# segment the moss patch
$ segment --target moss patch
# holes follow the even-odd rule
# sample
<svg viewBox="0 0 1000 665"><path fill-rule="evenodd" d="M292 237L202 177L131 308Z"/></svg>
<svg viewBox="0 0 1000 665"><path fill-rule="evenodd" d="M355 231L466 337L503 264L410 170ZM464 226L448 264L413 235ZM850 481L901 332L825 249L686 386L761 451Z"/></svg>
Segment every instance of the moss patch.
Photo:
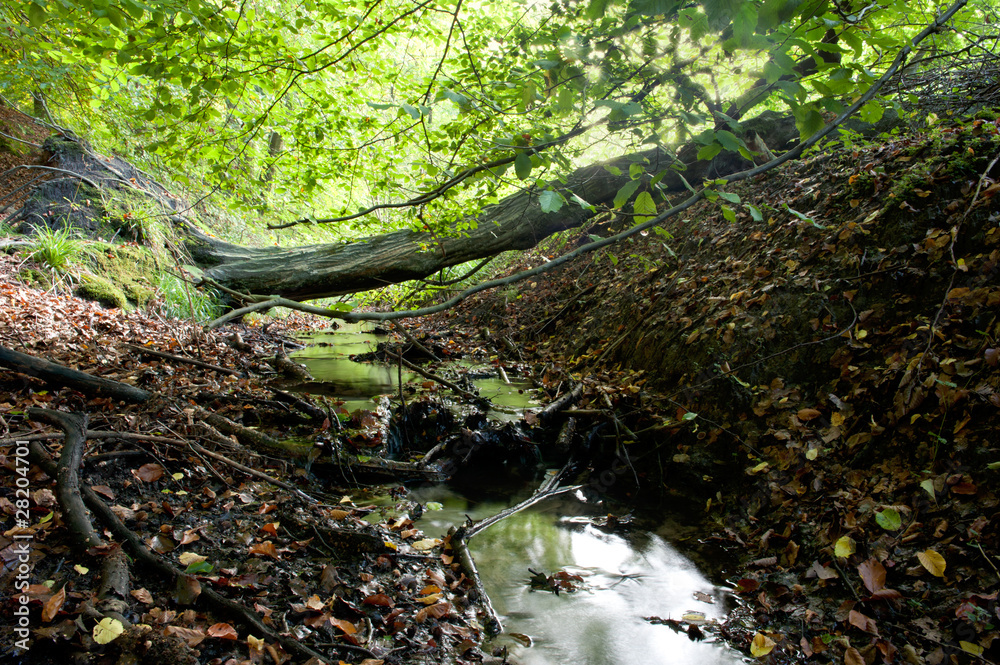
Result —
<svg viewBox="0 0 1000 665"><path fill-rule="evenodd" d="M129 302L124 292L108 279L96 275L86 274L81 277L81 284L77 287L76 294L83 298L96 301L108 307L128 308Z"/></svg>
<svg viewBox="0 0 1000 665"><path fill-rule="evenodd" d="M109 306L125 307L130 303L141 306L149 302L155 294L160 269L155 258L149 249L143 247L100 243L94 243L86 261L92 274L84 276L84 283L78 291L81 296L95 300Z"/></svg>

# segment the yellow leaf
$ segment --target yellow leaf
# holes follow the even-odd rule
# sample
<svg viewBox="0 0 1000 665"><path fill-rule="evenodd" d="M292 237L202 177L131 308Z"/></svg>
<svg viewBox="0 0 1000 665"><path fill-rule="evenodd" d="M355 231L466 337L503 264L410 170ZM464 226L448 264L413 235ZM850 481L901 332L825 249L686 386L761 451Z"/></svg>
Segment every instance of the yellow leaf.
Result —
<svg viewBox="0 0 1000 665"><path fill-rule="evenodd" d="M929 549L922 552L917 553L918 561L933 575L939 577L943 577L946 566L946 562L943 556L933 550Z"/></svg>
<svg viewBox="0 0 1000 665"><path fill-rule="evenodd" d="M819 453L819 449L813 448L806 451L806 458L811 461L817 459Z"/></svg>
<svg viewBox="0 0 1000 665"><path fill-rule="evenodd" d="M959 643L962 649L967 652L977 657L981 656L984 651L983 647L979 645L965 641L960 641Z"/></svg>
<svg viewBox="0 0 1000 665"><path fill-rule="evenodd" d="M426 551L432 549L436 546L440 544L441 541L431 538L424 539L413 542L411 546L418 551Z"/></svg>
<svg viewBox="0 0 1000 665"><path fill-rule="evenodd" d="M200 563L206 560L206 556L201 555L191 552L184 552L178 558L179 562L185 566L189 566L195 563Z"/></svg>
<svg viewBox="0 0 1000 665"><path fill-rule="evenodd" d="M853 554L856 550L855 543L851 537L847 536L842 536L836 543L834 552L837 557L846 558Z"/></svg>
<svg viewBox="0 0 1000 665"><path fill-rule="evenodd" d="M762 658L770 653L775 648L775 643L772 639L761 633L757 633L752 640L750 650L752 655L756 658Z"/></svg>
<svg viewBox="0 0 1000 665"><path fill-rule="evenodd" d="M121 635L124 630L123 624L119 621L106 616L93 628L93 638L95 642L102 645L109 643Z"/></svg>
<svg viewBox="0 0 1000 665"><path fill-rule="evenodd" d="M262 651L266 644L264 640L256 637L252 635L248 635L247 640L248 645L251 651Z"/></svg>

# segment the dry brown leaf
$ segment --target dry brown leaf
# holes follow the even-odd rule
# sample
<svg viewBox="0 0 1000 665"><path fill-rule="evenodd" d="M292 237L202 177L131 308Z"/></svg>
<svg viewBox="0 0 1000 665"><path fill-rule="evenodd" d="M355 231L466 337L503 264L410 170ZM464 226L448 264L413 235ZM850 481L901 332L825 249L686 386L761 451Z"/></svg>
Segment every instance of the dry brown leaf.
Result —
<svg viewBox="0 0 1000 665"><path fill-rule="evenodd" d="M227 623L216 623L208 628L207 633L209 636L221 639L236 640L238 639L238 634L235 628L231 625Z"/></svg>
<svg viewBox="0 0 1000 665"><path fill-rule="evenodd" d="M132 472L139 479L145 482L154 482L160 479L164 474L164 470L159 464L153 463L149 463Z"/></svg>
<svg viewBox="0 0 1000 665"><path fill-rule="evenodd" d="M206 638L206 634L202 631L173 625L169 625L164 630L164 635L178 637L186 642L189 647L194 647L201 643Z"/></svg>
<svg viewBox="0 0 1000 665"><path fill-rule="evenodd" d="M875 558L871 558L857 566L858 570L866 587L872 595L885 588L886 570Z"/></svg>
<svg viewBox="0 0 1000 665"><path fill-rule="evenodd" d="M42 615L43 621L47 623L52 621L61 609L66 597L65 586L63 586L44 603Z"/></svg>

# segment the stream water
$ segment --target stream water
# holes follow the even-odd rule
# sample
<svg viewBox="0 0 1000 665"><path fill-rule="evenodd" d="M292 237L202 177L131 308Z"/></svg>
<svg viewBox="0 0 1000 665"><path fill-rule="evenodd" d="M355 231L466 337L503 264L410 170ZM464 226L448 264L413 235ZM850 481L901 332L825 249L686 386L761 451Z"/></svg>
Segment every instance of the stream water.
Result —
<svg viewBox="0 0 1000 665"><path fill-rule="evenodd" d="M735 603L730 591L709 579L720 572L707 573L673 544L678 532L668 525L657 529L608 528L600 525L607 509L569 493L547 500L503 520L470 539L470 547L491 600L506 629L490 646L507 646L515 662L525 665L670 663L676 665L726 665L744 662L742 655L710 637L700 642L646 618L657 617L697 623L723 619ZM348 409L373 407L372 396L395 393L396 368L352 362L347 356L370 351L379 339L358 326L310 337L311 346L295 354L295 359L306 364L317 381L328 383L324 392L341 397ZM531 487L508 489L483 485L471 491L440 485L411 487L411 498L429 507L417 525L428 535L440 537L453 525L488 517L526 497ZM575 591L557 594L531 588L529 569L549 575L562 571L579 577ZM497 395L508 405L523 408L529 406L523 386L509 386L496 379L480 392ZM404 372L403 380L418 378Z"/></svg>

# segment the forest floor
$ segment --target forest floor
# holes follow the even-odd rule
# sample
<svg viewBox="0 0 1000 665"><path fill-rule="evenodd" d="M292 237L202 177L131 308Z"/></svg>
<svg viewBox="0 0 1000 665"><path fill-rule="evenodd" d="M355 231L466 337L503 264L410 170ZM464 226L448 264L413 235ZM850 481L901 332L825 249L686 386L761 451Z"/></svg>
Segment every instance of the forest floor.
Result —
<svg viewBox="0 0 1000 665"><path fill-rule="evenodd" d="M729 623L706 627L763 662L912 663L999 662L1000 516L997 496L1000 455L1000 247L997 120L978 120L868 145L840 146L729 190L742 200L730 222L716 203L705 202L662 230L509 289L475 296L450 313L415 323L410 330L441 356L482 353L497 366L528 371L552 401L582 388L548 423L529 415L506 443L523 447L526 433L587 455L574 479L592 491L657 510L698 508L710 543L741 553L731 584L744 603ZM108 309L55 287L44 290L17 281L25 255L0 258L0 345L151 392L152 399L135 405L56 386L21 371L0 373L4 473L0 509L10 521L0 543L4 566L2 612L15 616L25 596L32 649L22 654L14 625L4 623L4 659L31 663L75 651L83 662L217 662L303 662L318 654L352 663L482 661L483 615L476 612L476 591L449 542L421 535L402 489L377 509L370 491L319 480L317 466L375 472L361 462L384 452L394 420L376 412L346 414L331 400L300 404L280 393L273 357L295 332L323 325L293 317L264 327L243 325L213 333L154 313ZM140 538L131 580L111 585L116 546L80 544L57 497L59 486L12 442L29 439L58 453L63 435L28 408L87 413L88 445L80 473L86 499L108 503L119 524ZM428 434L397 458L401 474L433 474L419 456L468 435L427 425ZM522 256L510 269L537 265L566 247L614 229L611 220ZM406 417L434 421L433 402L412 401ZM276 450L269 438L315 441L312 447ZM20 478L31 495L27 525L20 524ZM120 526L100 520L97 535L121 541ZM698 637L691 627L668 616L663 620Z"/></svg>

